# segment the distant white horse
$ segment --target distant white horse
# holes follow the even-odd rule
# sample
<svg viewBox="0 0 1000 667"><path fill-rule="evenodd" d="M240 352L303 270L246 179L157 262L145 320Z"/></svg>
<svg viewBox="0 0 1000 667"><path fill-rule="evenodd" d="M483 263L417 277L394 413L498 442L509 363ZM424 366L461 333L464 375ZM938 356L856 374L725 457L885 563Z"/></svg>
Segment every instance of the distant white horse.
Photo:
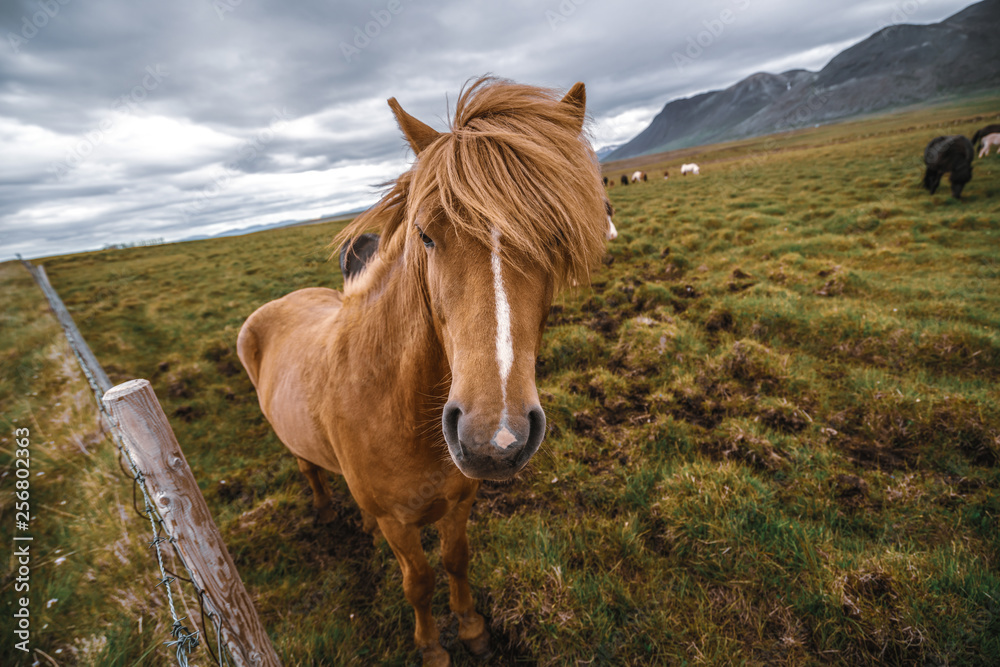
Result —
<svg viewBox="0 0 1000 667"><path fill-rule="evenodd" d="M647 176L645 172L641 171L635 171L631 176L631 181L634 183L647 180Z"/></svg>
<svg viewBox="0 0 1000 667"><path fill-rule="evenodd" d="M997 148L997 153L1000 153L1000 133L993 133L982 137L982 147L978 155L980 159L988 155L991 147L996 146Z"/></svg>
<svg viewBox="0 0 1000 667"><path fill-rule="evenodd" d="M618 235L617 229L612 219L614 214L614 210L609 201L605 201L607 219L609 227L605 238L609 241L615 240Z"/></svg>
<svg viewBox="0 0 1000 667"><path fill-rule="evenodd" d="M606 238L609 242L615 240L618 236L618 231L612 219L613 209L610 204L610 202L606 202L607 217L608 225L609 226L606 234ZM577 287L579 283L575 279L570 282L573 287Z"/></svg>
<svg viewBox="0 0 1000 667"><path fill-rule="evenodd" d="M681 174L684 175L691 174L695 175L699 175L700 171L699 166L694 163L686 163L681 166Z"/></svg>

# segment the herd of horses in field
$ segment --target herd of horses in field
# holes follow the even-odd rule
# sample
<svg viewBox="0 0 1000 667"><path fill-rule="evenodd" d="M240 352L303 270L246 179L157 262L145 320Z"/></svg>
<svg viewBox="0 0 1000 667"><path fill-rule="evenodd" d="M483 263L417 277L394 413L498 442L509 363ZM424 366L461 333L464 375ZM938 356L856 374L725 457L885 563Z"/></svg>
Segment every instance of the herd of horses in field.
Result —
<svg viewBox="0 0 1000 667"><path fill-rule="evenodd" d="M952 196L960 199L963 188L972 179L972 163L977 151L979 159L989 155L991 148L996 148L996 152L1000 154L1000 124L990 124L977 131L971 140L963 135L952 135L936 137L928 144L924 152L924 160L926 168L922 184L931 194L935 193L943 176L949 174ZM620 179L621 186L649 181L646 172L637 170L630 174L621 174ZM680 166L681 175L697 175L701 172L698 164L687 163ZM615 179L603 176L604 187L614 187ZM663 178L669 180L669 171L664 171Z"/></svg>
<svg viewBox="0 0 1000 667"><path fill-rule="evenodd" d="M461 91L448 132L439 132L406 113L393 97L387 102L417 159L377 204L356 218L337 237L345 289L305 288L260 306L244 323L237 340L238 355L255 388L262 412L295 458L311 489L318 522L337 519L327 472L341 474L361 511L363 529L388 541L403 573L403 591L415 614L414 638L425 666L445 667L451 663L431 611L435 575L421 544L420 528L435 523L460 639L475 656L490 653L490 633L475 605L468 578L469 548L466 527L473 503L484 480L502 487L527 465L543 441L547 423L535 382L535 364L552 301L560 288L587 283L604 258L606 242L617 235L607 189L615 184L602 171L583 131L587 100L582 82L561 96L549 90L484 76ZM926 148L924 185L933 193L944 173L949 173L955 198L970 179L974 144L983 143L982 156L1000 142L1000 125L989 125L970 140L963 136L937 137ZM648 181L648 174L640 170L620 176L622 186ZM681 175L699 175L699 165L690 162L680 167Z"/></svg>
<svg viewBox="0 0 1000 667"><path fill-rule="evenodd" d="M925 149L924 158L926 168L922 185L933 195L936 191L944 174L948 173L952 196L957 199L961 198L962 189L972 179L972 163L981 141L982 147L977 154L980 159L989 155L990 148L996 146L1000 153L1000 124L992 124L979 129L971 140L963 135L940 136L932 139Z"/></svg>
<svg viewBox="0 0 1000 667"><path fill-rule="evenodd" d="M620 179L621 185L626 186L631 183L648 182L648 174L644 171L638 170L628 174L621 174ZM700 175L700 166L695 163L686 163L681 165L680 172L682 176L691 175ZM604 176L603 183L605 187L614 187L615 183L615 179ZM663 171L663 180L669 180L669 170Z"/></svg>

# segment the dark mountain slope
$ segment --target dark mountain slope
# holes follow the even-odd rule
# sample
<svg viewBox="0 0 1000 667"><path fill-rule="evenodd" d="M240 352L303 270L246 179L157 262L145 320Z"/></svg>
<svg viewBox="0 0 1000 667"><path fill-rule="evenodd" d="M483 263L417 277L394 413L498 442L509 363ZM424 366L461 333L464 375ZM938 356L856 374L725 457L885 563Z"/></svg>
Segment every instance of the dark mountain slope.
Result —
<svg viewBox="0 0 1000 667"><path fill-rule="evenodd" d="M883 29L837 55L819 73L797 70L778 75L758 73L722 91L715 91L668 103L643 132L605 157L609 161L654 152L772 133L956 94L1000 88L1000 0L984 0L939 23L927 25L895 25Z"/></svg>

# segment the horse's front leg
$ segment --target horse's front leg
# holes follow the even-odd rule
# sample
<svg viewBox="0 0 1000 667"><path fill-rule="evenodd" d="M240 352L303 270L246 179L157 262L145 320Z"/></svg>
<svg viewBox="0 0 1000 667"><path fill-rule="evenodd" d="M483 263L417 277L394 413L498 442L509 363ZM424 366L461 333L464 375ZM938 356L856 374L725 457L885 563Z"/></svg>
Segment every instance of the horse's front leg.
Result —
<svg viewBox="0 0 1000 667"><path fill-rule="evenodd" d="M313 496L313 504L316 511L316 522L324 524L330 523L336 519L337 514L332 502L332 492L328 477L327 471L300 457L296 457L299 469L306 478L312 490Z"/></svg>
<svg viewBox="0 0 1000 667"><path fill-rule="evenodd" d="M450 607L459 619L459 636L470 652L477 656L483 656L489 652L489 634L483 618L475 609L468 580L469 549L466 528L469 515L475 494L457 505L436 523L441 541L442 560L449 577L450 599Z"/></svg>
<svg viewBox="0 0 1000 667"><path fill-rule="evenodd" d="M440 644L438 630L431 613L431 603L434 586L434 573L427 560L420 542L419 530L416 526L403 524L390 517L378 518L378 525L383 535L393 551L402 570L404 594L414 609L415 613L415 643L422 654L424 667L448 667L451 663L449 655Z"/></svg>

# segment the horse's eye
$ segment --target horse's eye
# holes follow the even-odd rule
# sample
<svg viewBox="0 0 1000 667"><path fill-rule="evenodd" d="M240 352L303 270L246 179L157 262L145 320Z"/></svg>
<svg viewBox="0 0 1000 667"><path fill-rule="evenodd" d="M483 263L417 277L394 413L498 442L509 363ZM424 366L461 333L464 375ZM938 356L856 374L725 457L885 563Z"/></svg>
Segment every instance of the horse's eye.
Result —
<svg viewBox="0 0 1000 667"><path fill-rule="evenodd" d="M434 248L435 244L433 240L428 236L419 228L417 228L420 238L424 245L428 248Z"/></svg>

